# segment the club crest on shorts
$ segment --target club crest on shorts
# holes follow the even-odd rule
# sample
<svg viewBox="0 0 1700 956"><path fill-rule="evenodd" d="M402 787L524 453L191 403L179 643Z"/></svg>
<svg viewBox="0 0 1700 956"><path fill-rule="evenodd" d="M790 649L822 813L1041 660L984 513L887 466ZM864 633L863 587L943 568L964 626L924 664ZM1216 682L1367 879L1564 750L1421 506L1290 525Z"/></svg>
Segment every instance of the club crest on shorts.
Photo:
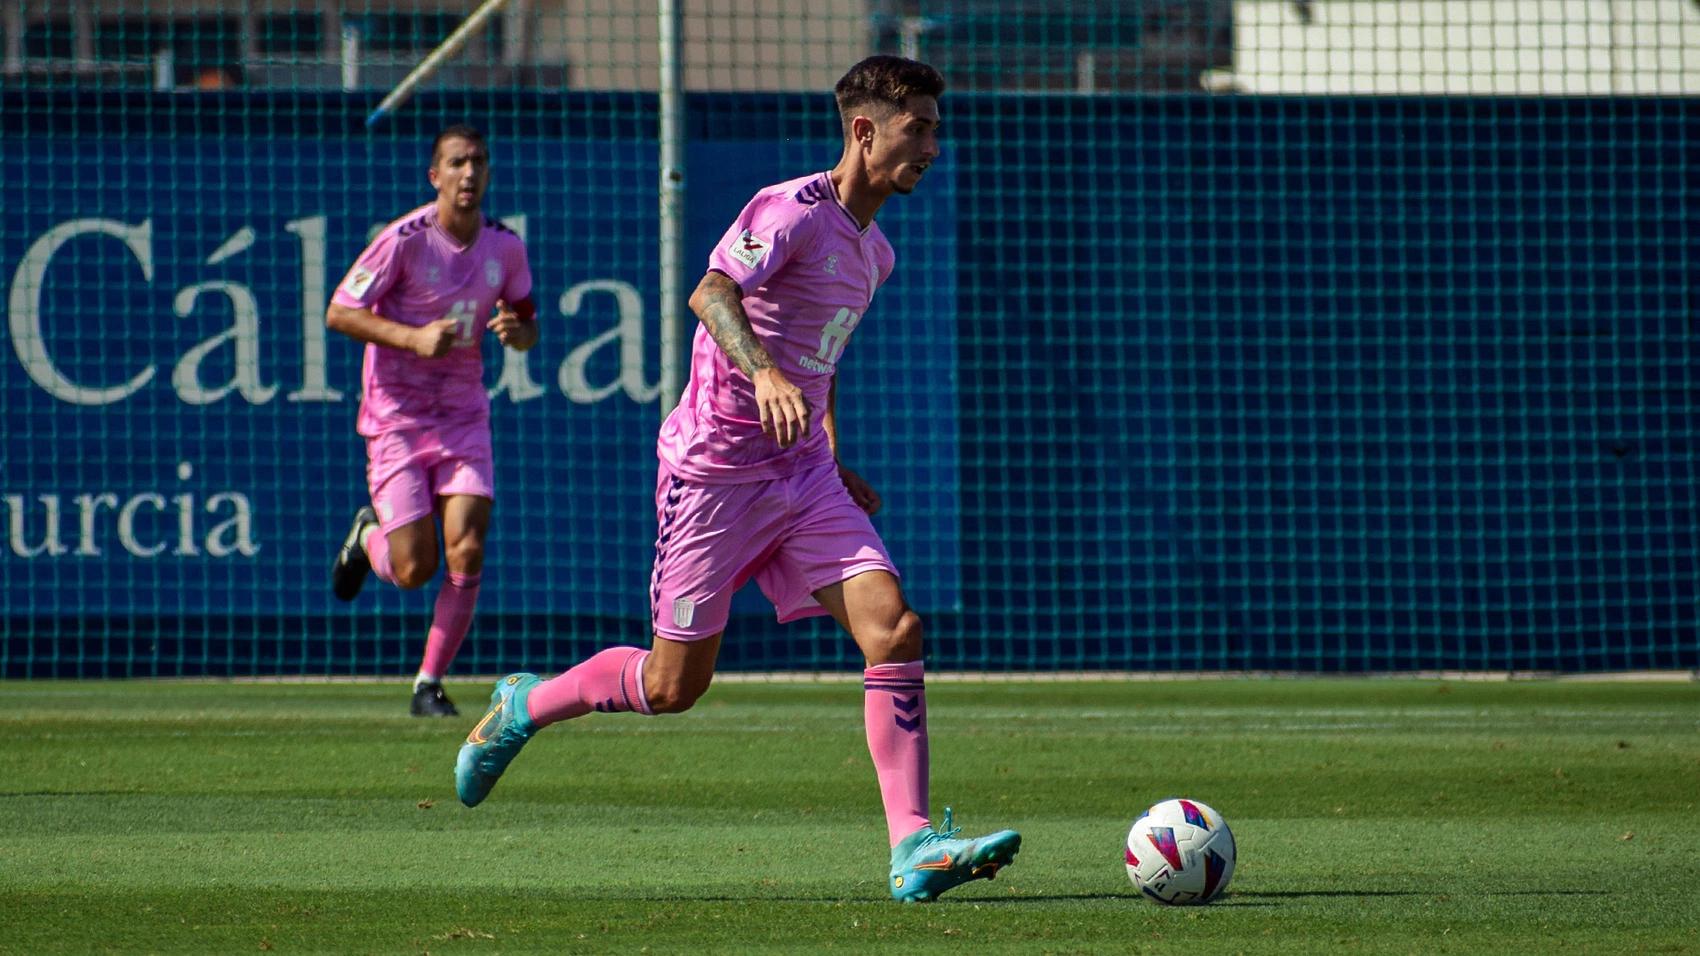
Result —
<svg viewBox="0 0 1700 956"><path fill-rule="evenodd" d="M673 623L677 626L683 628L690 626L694 618L694 601L684 598L674 600L672 612Z"/></svg>

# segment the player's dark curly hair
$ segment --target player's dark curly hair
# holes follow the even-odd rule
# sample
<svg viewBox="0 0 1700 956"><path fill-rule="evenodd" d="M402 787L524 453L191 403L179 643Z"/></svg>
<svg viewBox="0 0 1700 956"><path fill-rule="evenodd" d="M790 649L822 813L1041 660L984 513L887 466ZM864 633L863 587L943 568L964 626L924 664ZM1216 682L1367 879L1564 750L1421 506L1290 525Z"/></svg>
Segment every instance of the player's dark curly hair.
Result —
<svg viewBox="0 0 1700 956"><path fill-rule="evenodd" d="M880 104L894 111L902 109L907 99L915 95L938 97L944 92L945 84L939 72L930 65L894 55L876 55L865 58L850 68L835 86L834 93L846 133L856 110L871 104Z"/></svg>

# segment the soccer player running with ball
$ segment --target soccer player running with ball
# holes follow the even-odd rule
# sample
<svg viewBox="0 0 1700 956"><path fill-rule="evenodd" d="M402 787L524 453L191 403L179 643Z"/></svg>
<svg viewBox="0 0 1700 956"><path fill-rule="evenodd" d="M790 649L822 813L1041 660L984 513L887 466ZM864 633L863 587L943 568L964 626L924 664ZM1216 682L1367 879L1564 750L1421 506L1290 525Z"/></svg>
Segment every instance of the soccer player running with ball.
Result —
<svg viewBox="0 0 1700 956"><path fill-rule="evenodd" d="M438 520L447 572L437 599L410 706L414 716L455 716L457 711L440 684L471 624L479 590L494 490L488 395L484 386L480 342L486 328L505 346L524 351L538 342L530 267L522 239L481 210L490 175L489 153L481 134L471 126L453 125L442 131L433 144L428 180L438 193L435 201L406 214L378 233L343 280L327 310L327 327L365 343L358 431L365 438L370 506L360 507L334 562L332 578L335 595L346 602L357 596L369 572L398 587L415 590L428 582L438 569Z"/></svg>
<svg viewBox="0 0 1700 956"><path fill-rule="evenodd" d="M842 157L833 169L767 187L753 197L717 245L689 304L698 317L690 377L680 402L660 429L656 504L659 526L651 590L654 639L650 650L628 646L605 649L546 683L533 674L513 674L498 682L487 714L458 753L457 794L467 807L481 803L525 742L540 728L594 711L651 714L687 711L710 686L733 592L753 576L783 621L831 613L865 655L864 719L892 845L889 890L900 901L925 901L962 882L992 876L1016 855L1021 837L1008 829L979 839L958 838L948 808L938 829L928 817L928 751L921 620L906 602L893 564L869 519L881 504L871 485L837 461L834 370L849 337L895 264L892 249L873 218L889 196L911 193L938 155L940 75L928 65L893 56L874 56L853 66L834 88L845 134Z"/></svg>

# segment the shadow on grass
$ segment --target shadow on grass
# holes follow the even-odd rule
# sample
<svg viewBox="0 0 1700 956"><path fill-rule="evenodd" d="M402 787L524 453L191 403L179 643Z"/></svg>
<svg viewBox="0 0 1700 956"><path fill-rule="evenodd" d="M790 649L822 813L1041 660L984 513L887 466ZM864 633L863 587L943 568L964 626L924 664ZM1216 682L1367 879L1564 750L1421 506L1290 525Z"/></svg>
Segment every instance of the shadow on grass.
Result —
<svg viewBox="0 0 1700 956"><path fill-rule="evenodd" d="M0 799L55 797L134 795L142 794L144 791L133 789L110 789L108 790L46 790L0 793Z"/></svg>
<svg viewBox="0 0 1700 956"><path fill-rule="evenodd" d="M1237 892L1228 895L1224 900L1243 899L1329 897L1411 897L1422 896L1442 898L1450 894L1430 891L1361 891L1339 890L1297 890L1299 891ZM1531 896L1566 896L1607 895L1608 890L1538 889L1534 890L1472 891L1470 895L1496 897Z"/></svg>
<svg viewBox="0 0 1700 956"><path fill-rule="evenodd" d="M1407 891L1296 890L1233 892L1207 905L1222 908L1278 907L1284 901L1293 901L1311 898L1358 898L1363 899L1408 897L1445 898L1447 894L1428 891ZM941 900L939 905L953 903L987 905L1028 904L1075 900L1082 901L1145 901L1139 893L1080 893L1076 894L1047 894L1013 897L963 897ZM1528 890L1476 891L1472 895L1489 897L1608 896L1607 890L1532 889ZM1192 907L1183 904L1171 908L1188 909Z"/></svg>

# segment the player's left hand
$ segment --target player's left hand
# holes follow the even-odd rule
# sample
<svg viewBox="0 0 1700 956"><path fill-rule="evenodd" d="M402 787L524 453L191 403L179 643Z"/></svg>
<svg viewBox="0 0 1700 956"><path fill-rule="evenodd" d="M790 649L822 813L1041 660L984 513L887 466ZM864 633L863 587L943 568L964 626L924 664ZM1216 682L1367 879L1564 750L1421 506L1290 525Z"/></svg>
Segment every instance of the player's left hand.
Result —
<svg viewBox="0 0 1700 956"><path fill-rule="evenodd" d="M537 321L521 319L511 306L503 300L497 300L497 314L487 324L487 328L494 332L503 345L519 351L526 351L536 344L538 337Z"/></svg>
<svg viewBox="0 0 1700 956"><path fill-rule="evenodd" d="M841 464L838 467L839 476L855 504L871 516L877 513L882 504L882 499L869 483L851 470Z"/></svg>

